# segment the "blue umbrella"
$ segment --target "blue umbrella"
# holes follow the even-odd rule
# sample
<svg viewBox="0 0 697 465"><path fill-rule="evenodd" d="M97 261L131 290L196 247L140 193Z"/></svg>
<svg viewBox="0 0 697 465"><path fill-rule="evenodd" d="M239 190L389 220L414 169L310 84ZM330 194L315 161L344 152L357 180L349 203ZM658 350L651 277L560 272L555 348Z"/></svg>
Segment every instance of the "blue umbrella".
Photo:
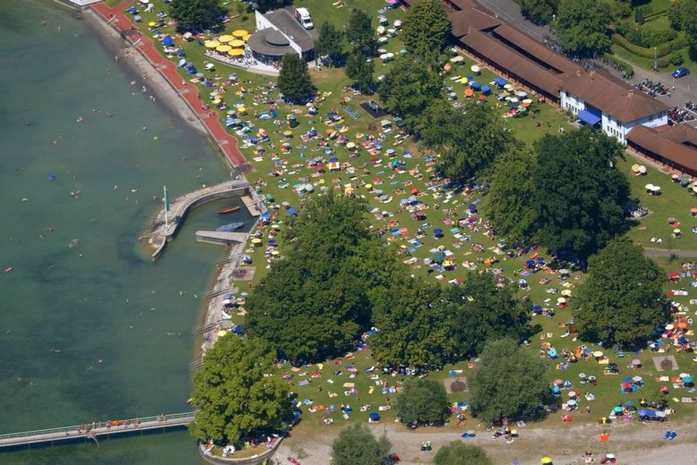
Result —
<svg viewBox="0 0 697 465"><path fill-rule="evenodd" d="M173 38L169 36L167 36L163 39L163 43L165 46L169 46L172 45L173 41Z"/></svg>
<svg viewBox="0 0 697 465"><path fill-rule="evenodd" d="M373 412L369 414L369 419L372 421L378 421L380 418L379 414L375 412Z"/></svg>
<svg viewBox="0 0 697 465"><path fill-rule="evenodd" d="M434 229L433 231L434 235L438 237L443 235L443 233L442 229Z"/></svg>
<svg viewBox="0 0 697 465"><path fill-rule="evenodd" d="M542 306L538 305L534 305L533 307L533 311L535 314L539 314L542 313L543 309Z"/></svg>

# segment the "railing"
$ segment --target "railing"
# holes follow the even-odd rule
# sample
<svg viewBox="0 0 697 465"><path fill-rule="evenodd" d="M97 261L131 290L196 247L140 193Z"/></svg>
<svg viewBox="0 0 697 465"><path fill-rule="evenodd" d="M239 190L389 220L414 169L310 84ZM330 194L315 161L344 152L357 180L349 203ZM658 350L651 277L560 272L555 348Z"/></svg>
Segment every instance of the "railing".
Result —
<svg viewBox="0 0 697 465"><path fill-rule="evenodd" d="M122 432L179 426L185 425L194 420L194 412L181 413L134 418L130 419L88 423L81 425L77 425L23 432L0 434L0 447L42 442L47 442L84 437L88 438Z"/></svg>

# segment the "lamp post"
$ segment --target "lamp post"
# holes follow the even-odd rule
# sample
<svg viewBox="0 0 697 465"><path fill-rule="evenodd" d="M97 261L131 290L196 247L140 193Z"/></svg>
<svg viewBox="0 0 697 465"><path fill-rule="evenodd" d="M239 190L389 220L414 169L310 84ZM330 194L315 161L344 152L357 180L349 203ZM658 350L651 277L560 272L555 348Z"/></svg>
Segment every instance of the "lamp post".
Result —
<svg viewBox="0 0 697 465"><path fill-rule="evenodd" d="M654 71L656 71L658 70L657 63L657 48L658 47L654 46L654 68L653 66Z"/></svg>

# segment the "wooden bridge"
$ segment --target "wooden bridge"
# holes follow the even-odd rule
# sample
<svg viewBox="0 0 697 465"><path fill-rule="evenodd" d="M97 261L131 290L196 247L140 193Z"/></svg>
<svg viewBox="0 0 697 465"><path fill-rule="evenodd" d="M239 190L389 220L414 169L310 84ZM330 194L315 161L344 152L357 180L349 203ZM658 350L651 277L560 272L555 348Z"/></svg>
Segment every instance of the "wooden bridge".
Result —
<svg viewBox="0 0 697 465"><path fill-rule="evenodd" d="M164 433L169 430L178 429L183 429L194 420L194 412L182 413L100 422L25 432L0 434L0 450L5 449L30 448L34 446L52 446L58 443L72 443L93 441L99 445L99 439L114 436L129 436Z"/></svg>

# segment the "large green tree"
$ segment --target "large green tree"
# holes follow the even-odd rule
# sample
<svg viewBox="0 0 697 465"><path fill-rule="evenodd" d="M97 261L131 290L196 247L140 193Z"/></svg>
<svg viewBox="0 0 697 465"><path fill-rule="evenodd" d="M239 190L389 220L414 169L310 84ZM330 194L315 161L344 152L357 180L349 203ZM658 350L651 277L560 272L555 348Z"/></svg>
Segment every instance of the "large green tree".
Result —
<svg viewBox="0 0 697 465"><path fill-rule="evenodd" d="M609 27L613 19L611 6L608 2L595 0L561 0L558 7L557 18L553 25L557 33L558 41L564 51L573 56L586 57L597 56L609 51L611 45Z"/></svg>
<svg viewBox="0 0 697 465"><path fill-rule="evenodd" d="M380 97L388 111L404 119L410 130L422 124L423 111L437 100L445 100L442 91L443 83L441 75L424 62L415 62L409 58L399 57L392 68L387 72L378 89Z"/></svg>
<svg viewBox="0 0 697 465"><path fill-rule="evenodd" d="M415 426L422 425L442 425L448 418L450 414L448 406L448 400L444 385L441 381L428 379L415 378L404 381L402 393L397 397L396 408L397 415L402 423Z"/></svg>
<svg viewBox="0 0 697 465"><path fill-rule="evenodd" d="M469 379L469 400L473 414L482 421L500 424L505 418L513 421L539 419L545 415L545 406L550 396L545 363L535 353L520 346L517 340L509 339L503 339L487 342L480 358L480 365Z"/></svg>
<svg viewBox="0 0 697 465"><path fill-rule="evenodd" d="M278 9L291 4L293 2L290 0L254 0L253 5L255 5L257 10L263 13L273 10Z"/></svg>
<svg viewBox="0 0 697 465"><path fill-rule="evenodd" d="M344 61L344 34L336 26L328 22L324 22L320 28L318 38L315 44L315 49L318 56L326 58L330 67L333 66L340 66Z"/></svg>
<svg viewBox="0 0 697 465"><path fill-rule="evenodd" d="M435 59L445 47L451 29L451 25L444 4L439 0L418 0L410 6L405 17L400 35L407 50L417 57Z"/></svg>
<svg viewBox="0 0 697 465"><path fill-rule="evenodd" d="M388 455L392 445L384 433L378 440L365 425L360 423L355 423L342 429L337 437L332 444L332 461L333 465L382 465L384 460Z"/></svg>
<svg viewBox="0 0 697 465"><path fill-rule="evenodd" d="M503 119L485 102L477 102L466 103L463 113L455 112L453 119L448 127L451 128L449 139L441 147L441 155L438 166L438 170L441 174L454 180L461 180L485 173L499 156L507 151L508 147L515 141L511 133L504 128Z"/></svg>
<svg viewBox="0 0 697 465"><path fill-rule="evenodd" d="M374 82L373 76L374 74L375 64L374 60L369 60L361 53L352 53L347 60L345 72L348 77L353 80L353 86L362 93L368 95L373 94Z"/></svg>
<svg viewBox="0 0 697 465"><path fill-rule="evenodd" d="M629 185L625 176L616 167L616 160L623 157L623 150L616 140L599 131L587 127L577 131L573 131L560 135L546 135L536 144L537 164L533 177L535 196L531 205L537 213L536 229L534 237L539 243L555 251L570 250L582 258L586 258L597 251L626 227L624 209L629 197Z"/></svg>
<svg viewBox="0 0 697 465"><path fill-rule="evenodd" d="M439 449L434 459L434 465L493 465L492 461L485 450L479 446L470 444L466 444L460 441L452 441Z"/></svg>
<svg viewBox="0 0 697 465"><path fill-rule="evenodd" d="M379 331L372 339L371 346L374 358L380 363L439 369L442 365L445 354L454 352L455 342L450 336L447 316L440 302L441 289L439 285L427 282L420 278L411 278L407 273L400 273L399 278L393 279L391 288L383 290L382 295L373 294L373 322Z"/></svg>
<svg viewBox="0 0 697 465"><path fill-rule="evenodd" d="M224 13L219 0L173 0L169 5L169 15L177 21L177 28L179 31L192 32L201 32L221 25Z"/></svg>
<svg viewBox="0 0 697 465"><path fill-rule="evenodd" d="M666 296L662 286L665 281L665 274L653 260L644 256L642 248L634 245L627 238L619 238L612 241L596 255L591 257L588 264L588 275L585 282L579 288L577 298L572 301L574 320L582 340L612 344L618 343L629 349L642 348L657 326L669 318Z"/></svg>
<svg viewBox="0 0 697 465"><path fill-rule="evenodd" d="M496 229L499 236L506 239L510 244L526 244L534 230L534 225L538 214L532 206L535 191L533 181L533 175L536 164L536 155L534 151L526 146L517 145L511 147L496 160L493 167L493 174L490 191L482 208Z"/></svg>
<svg viewBox="0 0 697 465"><path fill-rule="evenodd" d="M244 339L229 335L220 338L213 347L205 354L202 370L194 376L193 404L197 409L194 422L189 427L192 434L201 441L213 440L234 444L245 438L255 436L264 430L273 429L280 430L292 417L288 386L278 378L265 376L274 367L275 359L273 352L265 342L259 339Z"/></svg>
<svg viewBox="0 0 697 465"><path fill-rule="evenodd" d="M484 348L485 342L509 336L521 341L529 337L531 333L529 308L517 298L511 287L498 287L494 275L490 273L469 272L461 285L445 288L443 295L443 306L451 328L451 337L456 346L458 360L469 356L476 357Z"/></svg>
<svg viewBox="0 0 697 465"><path fill-rule="evenodd" d="M308 71L307 63L296 53L287 53L282 60L281 67L278 79L278 86L286 101L293 104L298 104L313 97L317 90L312 81Z"/></svg>
<svg viewBox="0 0 697 465"><path fill-rule="evenodd" d="M349 43L353 46L355 51L362 54L367 57L373 57L377 49L377 42L375 36L375 32L372 25L371 18L368 14L361 10L357 9L353 9L349 18L348 26L346 30L346 37Z"/></svg>
<svg viewBox="0 0 697 465"><path fill-rule="evenodd" d="M298 217L288 222L286 236L289 244L285 259L277 263L259 283L248 298L248 325L250 334L263 338L276 347L282 356L290 358L294 362L322 360L342 355L351 348L353 343L370 322L370 307L361 279L346 265L363 241L371 240L367 225L363 200L323 194L304 203Z"/></svg>
<svg viewBox="0 0 697 465"><path fill-rule="evenodd" d="M552 22L557 10L560 0L520 0L521 12L525 18L538 25L542 25Z"/></svg>

